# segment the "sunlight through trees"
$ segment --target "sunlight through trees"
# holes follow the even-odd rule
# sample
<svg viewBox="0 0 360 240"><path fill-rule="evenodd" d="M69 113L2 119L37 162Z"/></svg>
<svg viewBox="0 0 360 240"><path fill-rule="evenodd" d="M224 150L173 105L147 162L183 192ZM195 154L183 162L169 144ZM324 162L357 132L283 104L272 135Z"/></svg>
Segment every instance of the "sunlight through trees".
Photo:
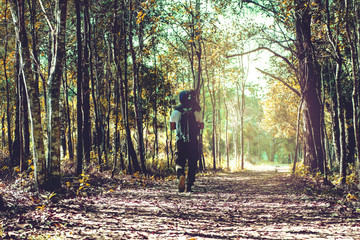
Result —
<svg viewBox="0 0 360 240"><path fill-rule="evenodd" d="M113 176L124 173L174 173L175 134L168 127L170 112L177 103L179 91L194 88L202 108L205 125L202 135L200 169L225 169L238 170L266 162L277 164L293 164L294 168L303 164L313 173L318 173L342 185L357 183L360 175L359 90L359 15L359 0L332 1L324 0L265 1L139 0L69 1L1 0L0 9L1 48L0 53L0 88L2 123L0 168L6 166L34 176L33 180L40 189L59 190L63 183L62 178L70 176L77 177L90 171L111 172ZM263 65L259 65L262 52L271 57ZM346 177L352 174L359 175L354 182Z"/></svg>

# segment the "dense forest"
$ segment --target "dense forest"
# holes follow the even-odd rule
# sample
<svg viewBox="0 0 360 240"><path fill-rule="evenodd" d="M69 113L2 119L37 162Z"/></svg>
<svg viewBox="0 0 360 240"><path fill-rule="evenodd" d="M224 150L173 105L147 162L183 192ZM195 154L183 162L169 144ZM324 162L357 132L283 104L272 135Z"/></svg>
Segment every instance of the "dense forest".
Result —
<svg viewBox="0 0 360 240"><path fill-rule="evenodd" d="M169 118L173 107L177 104L179 91L196 88L203 113L205 127L202 133L202 154L199 164L200 169L241 169L267 161L286 164L328 177L341 185L356 183L359 172L360 133L359 126L360 1L356 0L244 0L240 1L224 0L101 0L97 1L85 0L1 0L0 9L1 48L0 52L1 142L1 171L21 172L30 176L38 188L54 190L60 188L64 176L81 176L92 171L109 171L113 176L117 174L171 172L174 167L175 137L169 126Z"/></svg>

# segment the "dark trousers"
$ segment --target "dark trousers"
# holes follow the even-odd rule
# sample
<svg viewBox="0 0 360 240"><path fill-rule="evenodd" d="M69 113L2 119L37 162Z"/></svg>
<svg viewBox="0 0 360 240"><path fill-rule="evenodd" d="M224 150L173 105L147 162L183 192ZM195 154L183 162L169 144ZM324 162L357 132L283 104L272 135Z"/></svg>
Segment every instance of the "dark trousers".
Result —
<svg viewBox="0 0 360 240"><path fill-rule="evenodd" d="M175 162L178 166L177 167L177 173L178 179L181 175L185 175L185 171L184 171L186 163L187 161L188 165L188 169L187 184L188 186L192 186L195 180L195 176L197 168L197 161L199 157L198 147L198 143L197 141L189 142L183 142L182 140L178 140L177 143L177 151L175 157Z"/></svg>

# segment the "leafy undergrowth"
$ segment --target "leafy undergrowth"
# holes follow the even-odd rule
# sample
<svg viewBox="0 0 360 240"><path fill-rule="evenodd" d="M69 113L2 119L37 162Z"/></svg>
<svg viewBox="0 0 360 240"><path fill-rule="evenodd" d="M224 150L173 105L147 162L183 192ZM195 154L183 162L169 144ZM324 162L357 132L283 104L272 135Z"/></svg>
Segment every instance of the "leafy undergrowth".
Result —
<svg viewBox="0 0 360 240"><path fill-rule="evenodd" d="M360 217L358 197L357 193L345 193L326 184L321 179L301 177L293 177L288 174L271 171L244 171L235 173L213 173L199 174L193 193L178 193L176 186L176 179L172 176L166 178L148 177L139 174L119 176L113 180L105 174L88 177L84 175L77 179L64 179L64 193L58 194L48 192L38 195L26 184L27 179L19 178L10 183L0 182L0 193L5 200L6 211L1 212L0 234L3 239L357 239L360 234Z"/></svg>

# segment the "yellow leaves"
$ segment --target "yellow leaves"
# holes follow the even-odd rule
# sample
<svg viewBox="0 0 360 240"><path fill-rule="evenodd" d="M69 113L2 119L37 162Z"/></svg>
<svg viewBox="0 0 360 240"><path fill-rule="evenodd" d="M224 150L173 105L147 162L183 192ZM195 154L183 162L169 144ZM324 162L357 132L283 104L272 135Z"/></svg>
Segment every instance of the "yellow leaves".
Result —
<svg viewBox="0 0 360 240"><path fill-rule="evenodd" d="M348 201L357 200L357 197L354 195L350 193L348 193L346 197L347 202Z"/></svg>
<svg viewBox="0 0 360 240"><path fill-rule="evenodd" d="M333 176L332 177L332 183L335 185L339 185L341 181L343 178L339 176L341 175L337 174Z"/></svg>
<svg viewBox="0 0 360 240"><path fill-rule="evenodd" d="M43 211L46 205L44 203L44 205L36 207L36 210L39 211Z"/></svg>
<svg viewBox="0 0 360 240"><path fill-rule="evenodd" d="M85 190L87 186L88 188L90 185L90 183L88 183L89 179L89 175L81 174L80 175L78 179L79 184L79 188L77 190L77 195L85 195L87 194L82 191Z"/></svg>
<svg viewBox="0 0 360 240"><path fill-rule="evenodd" d="M295 173L296 174L299 176L306 176L310 173L309 171L309 167L307 166L302 162L296 164Z"/></svg>
<svg viewBox="0 0 360 240"><path fill-rule="evenodd" d="M293 136L296 134L297 114L297 110L299 99L296 94L292 92L289 88L285 87L280 81L275 81L269 84L270 88L265 100L262 102L264 111L264 118L261 123L261 127L265 130L269 132L273 132L275 137L284 137L288 138ZM299 87L291 83L291 80L287 82L296 89Z"/></svg>
<svg viewBox="0 0 360 240"><path fill-rule="evenodd" d="M144 18L147 14L142 11L140 11L137 16L137 24L140 24L144 19Z"/></svg>
<svg viewBox="0 0 360 240"><path fill-rule="evenodd" d="M49 200L56 195L56 192L52 192L48 197Z"/></svg>
<svg viewBox="0 0 360 240"><path fill-rule="evenodd" d="M312 6L316 6L317 4L315 1L311 2L310 6L311 5Z"/></svg>

